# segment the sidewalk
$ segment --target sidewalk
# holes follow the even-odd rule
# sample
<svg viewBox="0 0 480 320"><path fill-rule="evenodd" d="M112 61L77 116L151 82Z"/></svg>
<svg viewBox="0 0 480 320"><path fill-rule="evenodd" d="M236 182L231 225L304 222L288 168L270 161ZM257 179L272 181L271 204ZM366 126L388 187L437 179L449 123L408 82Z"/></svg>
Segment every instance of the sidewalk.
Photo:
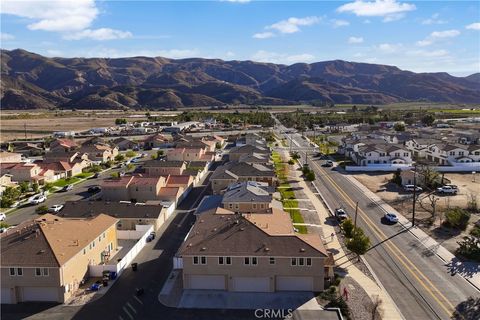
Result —
<svg viewBox="0 0 480 320"><path fill-rule="evenodd" d="M462 262L450 252L422 230L416 227L411 228L411 221L407 219L373 192L368 189L355 178L352 176L345 175L345 178L349 180L352 184L356 186L359 191L364 194L386 212L391 212L396 214L399 219L399 223L415 237L425 248L439 257L447 265L449 270L453 273L457 273L479 290L480 290L480 264L472 262Z"/></svg>

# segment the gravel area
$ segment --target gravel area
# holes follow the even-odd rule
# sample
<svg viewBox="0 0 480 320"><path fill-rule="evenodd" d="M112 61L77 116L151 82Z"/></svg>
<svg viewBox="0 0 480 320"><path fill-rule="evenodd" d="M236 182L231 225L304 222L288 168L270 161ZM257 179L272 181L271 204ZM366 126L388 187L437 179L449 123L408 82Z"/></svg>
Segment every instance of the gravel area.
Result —
<svg viewBox="0 0 480 320"><path fill-rule="evenodd" d="M346 288L348 292L348 300L346 301L350 309L351 318L355 320L372 320L372 316L373 302L367 294L362 288L354 279L350 277L346 277L340 284L340 293L343 293L344 288ZM375 319L381 319L380 315L377 311Z"/></svg>

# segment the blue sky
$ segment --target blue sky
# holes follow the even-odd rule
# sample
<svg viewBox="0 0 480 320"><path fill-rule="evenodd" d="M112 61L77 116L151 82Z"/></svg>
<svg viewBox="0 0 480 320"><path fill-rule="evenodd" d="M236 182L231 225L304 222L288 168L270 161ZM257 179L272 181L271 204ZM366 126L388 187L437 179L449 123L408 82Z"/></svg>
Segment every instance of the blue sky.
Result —
<svg viewBox="0 0 480 320"><path fill-rule="evenodd" d="M252 60L288 64L339 59L352 61L396 65L400 68L417 72L448 72L454 75L466 75L480 71L480 1L410 1L388 0L326 1L250 1L246 0L218 1L122 1L66 0L50 1L2 0L0 9L1 15L1 47L5 49L21 48L47 56L86 57L163 56L173 58L199 57L232 60Z"/></svg>

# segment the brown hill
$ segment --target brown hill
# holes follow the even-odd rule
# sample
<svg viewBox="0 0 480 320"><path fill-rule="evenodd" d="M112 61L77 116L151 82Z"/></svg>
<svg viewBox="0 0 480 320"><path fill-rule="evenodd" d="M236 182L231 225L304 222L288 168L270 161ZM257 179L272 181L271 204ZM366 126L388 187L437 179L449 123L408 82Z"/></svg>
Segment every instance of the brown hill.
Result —
<svg viewBox="0 0 480 320"><path fill-rule="evenodd" d="M396 67L336 60L309 64L299 63L290 66L248 61L228 61L196 58L176 60L158 57L139 57L112 59L104 58L49 58L23 50L1 50L1 105L5 109L54 108L93 108L114 109L147 107L156 108L234 104L290 104L312 101L319 101L339 103L380 104L403 101L418 101L480 103L479 74L466 77L454 77L446 73L415 73L401 70Z"/></svg>

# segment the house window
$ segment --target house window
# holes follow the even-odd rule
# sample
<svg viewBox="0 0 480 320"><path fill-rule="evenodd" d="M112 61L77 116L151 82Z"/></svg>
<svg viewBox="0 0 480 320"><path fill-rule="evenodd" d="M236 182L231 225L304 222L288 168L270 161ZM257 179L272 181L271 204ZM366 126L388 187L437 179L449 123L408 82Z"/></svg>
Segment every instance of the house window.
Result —
<svg viewBox="0 0 480 320"><path fill-rule="evenodd" d="M264 209L265 208L265 204L263 203L261 203L260 206L261 209Z"/></svg>
<svg viewBox="0 0 480 320"><path fill-rule="evenodd" d="M202 265L206 265L207 263L207 258L204 256L202 256L200 260L200 261Z"/></svg>
<svg viewBox="0 0 480 320"><path fill-rule="evenodd" d="M231 265L232 264L232 260L231 257L227 257L225 258L226 262L227 265Z"/></svg>
<svg viewBox="0 0 480 320"><path fill-rule="evenodd" d="M229 203L229 209L233 209L233 204L231 203Z"/></svg>
<svg viewBox="0 0 480 320"><path fill-rule="evenodd" d="M98 241L100 242L102 238L103 237L99 236Z"/></svg>
<svg viewBox="0 0 480 320"><path fill-rule="evenodd" d="M409 156L409 153L405 152L407 153L404 153L404 156L407 157Z"/></svg>
<svg viewBox="0 0 480 320"><path fill-rule="evenodd" d="M36 268L35 271L35 275L37 276L41 276L41 268Z"/></svg>
<svg viewBox="0 0 480 320"><path fill-rule="evenodd" d="M218 257L218 263L219 265L223 265L224 263L224 257Z"/></svg>
<svg viewBox="0 0 480 320"><path fill-rule="evenodd" d="M306 258L306 264L307 266L311 266L312 264L312 259L310 258Z"/></svg>
<svg viewBox="0 0 480 320"><path fill-rule="evenodd" d="M9 268L10 277L11 276L15 276L16 275L15 268Z"/></svg>
<svg viewBox="0 0 480 320"><path fill-rule="evenodd" d="M455 155L455 151L451 151L450 150L449 155L454 156Z"/></svg>
<svg viewBox="0 0 480 320"><path fill-rule="evenodd" d="M255 203L253 203L252 206L253 209L257 209L257 204Z"/></svg>
<svg viewBox="0 0 480 320"><path fill-rule="evenodd" d="M249 257L245 257L244 260L244 264L246 265L250 265L250 258Z"/></svg>
<svg viewBox="0 0 480 320"><path fill-rule="evenodd" d="M291 266L296 266L297 265L297 261L296 258L291 258Z"/></svg>
<svg viewBox="0 0 480 320"><path fill-rule="evenodd" d="M269 259L269 263L270 265L274 265L275 263L275 258L274 257L270 257Z"/></svg>
<svg viewBox="0 0 480 320"><path fill-rule="evenodd" d="M460 156L463 156L464 154L463 150L462 152L461 150L459 153Z"/></svg>
<svg viewBox="0 0 480 320"><path fill-rule="evenodd" d="M304 261L305 263L304 258L299 258L298 261L298 265L300 266L304 266Z"/></svg>
<svg viewBox="0 0 480 320"><path fill-rule="evenodd" d="M194 265L198 265L199 263L199 257L198 256L194 256L193 259L193 263Z"/></svg>
<svg viewBox="0 0 480 320"><path fill-rule="evenodd" d="M257 257L252 257L252 265L257 265Z"/></svg>
<svg viewBox="0 0 480 320"><path fill-rule="evenodd" d="M239 210L237 209L239 209L239 205L237 202L235 205L235 209Z"/></svg>
<svg viewBox="0 0 480 320"><path fill-rule="evenodd" d="M23 268L17 268L16 271L17 271L17 275L19 276L23 276Z"/></svg>
<svg viewBox="0 0 480 320"><path fill-rule="evenodd" d="M83 255L87 254L86 253L86 249L84 247L83 251Z"/></svg>

